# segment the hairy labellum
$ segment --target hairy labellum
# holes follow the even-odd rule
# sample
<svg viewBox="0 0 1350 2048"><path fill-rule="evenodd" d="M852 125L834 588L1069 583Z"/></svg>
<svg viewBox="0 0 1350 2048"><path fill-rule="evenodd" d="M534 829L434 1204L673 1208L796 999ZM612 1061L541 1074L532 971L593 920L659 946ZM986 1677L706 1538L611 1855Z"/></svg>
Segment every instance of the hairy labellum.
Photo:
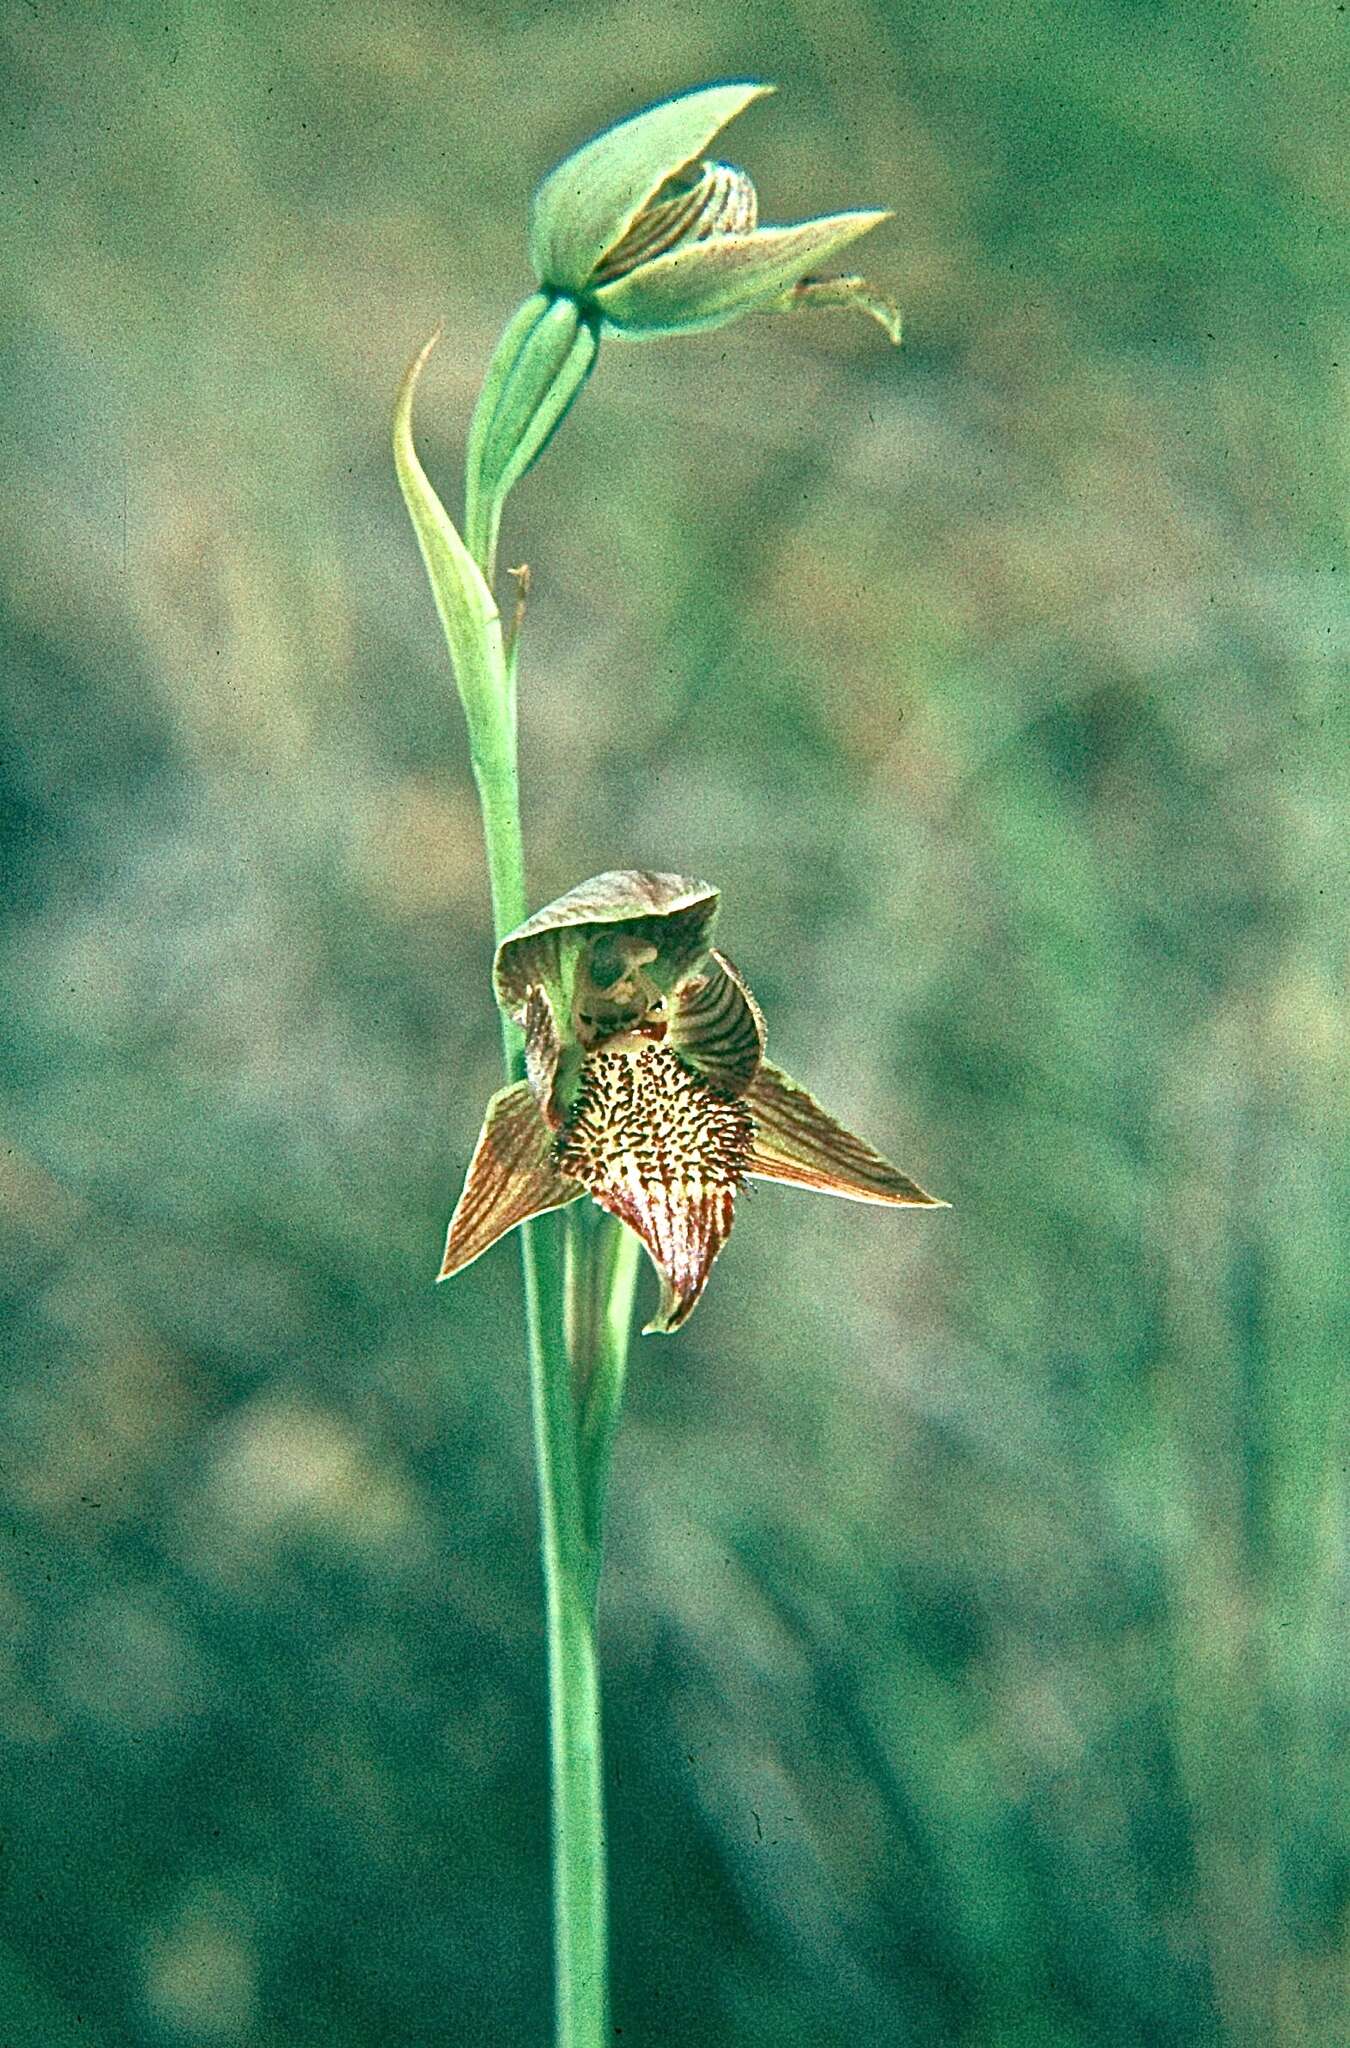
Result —
<svg viewBox="0 0 1350 2048"><path fill-rule="evenodd" d="M721 1097L689 1071L670 1046L649 1043L636 1053L597 1052L586 1058L572 1114L556 1148L558 1168L641 1237L664 1279L659 1325L671 1331L690 1314L733 1220L735 1198L747 1168L755 1126L743 1104Z"/></svg>

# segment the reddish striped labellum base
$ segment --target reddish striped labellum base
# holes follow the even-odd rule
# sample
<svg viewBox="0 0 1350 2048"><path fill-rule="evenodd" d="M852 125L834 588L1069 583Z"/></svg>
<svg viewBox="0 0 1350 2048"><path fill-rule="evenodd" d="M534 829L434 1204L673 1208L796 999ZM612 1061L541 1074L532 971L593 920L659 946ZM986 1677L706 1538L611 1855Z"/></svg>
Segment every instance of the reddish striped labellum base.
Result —
<svg viewBox="0 0 1350 2048"><path fill-rule="evenodd" d="M669 1046L649 1044L636 1054L597 1052L585 1061L577 1103L557 1146L557 1165L564 1176L580 1183L592 1198L640 1236L662 1278L662 1299L651 1328L673 1332L691 1313L733 1222L735 1197L747 1168L754 1135L753 1119L741 1103L719 1097L687 1069Z"/></svg>

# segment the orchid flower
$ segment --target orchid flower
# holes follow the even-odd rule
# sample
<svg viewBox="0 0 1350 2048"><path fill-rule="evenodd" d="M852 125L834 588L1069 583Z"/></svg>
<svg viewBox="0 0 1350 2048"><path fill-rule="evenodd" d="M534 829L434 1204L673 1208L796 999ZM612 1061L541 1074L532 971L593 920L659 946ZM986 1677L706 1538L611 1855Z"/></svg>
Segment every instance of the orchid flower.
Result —
<svg viewBox="0 0 1350 2048"><path fill-rule="evenodd" d="M591 373L603 332L642 338L715 328L746 313L807 305L855 307L872 317L897 344L901 325L895 305L858 277L818 278L815 270L890 215L882 210L853 210L784 225L760 226L757 189L744 170L703 155L722 127L772 87L748 82L705 87L656 104L590 140L551 171L535 193L530 220L530 254L538 286L509 323L493 357L471 427L467 472L466 537L477 560L490 561L505 495L542 452Z"/></svg>
<svg viewBox="0 0 1350 2048"><path fill-rule="evenodd" d="M497 949L494 977L498 1003L524 1031L527 1078L494 1094L451 1222L440 1279L458 1272L518 1224L588 1196L640 1237L661 1280L661 1298L647 1332L676 1331L692 1312L732 1226L736 1197L747 1178L775 1181L859 1201L909 1207L946 1207L826 1113L810 1094L764 1058L765 1029L760 1010L733 964L710 944L719 893L706 884L665 873L614 870L578 885L507 936Z"/></svg>

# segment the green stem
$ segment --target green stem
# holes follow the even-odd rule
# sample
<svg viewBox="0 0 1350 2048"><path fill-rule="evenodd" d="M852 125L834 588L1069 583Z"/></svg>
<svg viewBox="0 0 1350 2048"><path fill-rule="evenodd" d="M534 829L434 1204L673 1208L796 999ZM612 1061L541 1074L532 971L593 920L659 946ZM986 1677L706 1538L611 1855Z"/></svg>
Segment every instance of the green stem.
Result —
<svg viewBox="0 0 1350 2048"><path fill-rule="evenodd" d="M583 1513L597 1594L602 1561L605 1507L613 1444L622 1405L640 1249L637 1236L597 1208L584 1205L567 1211L566 1281L568 1346L579 1407L579 1458Z"/></svg>
<svg viewBox="0 0 1350 2048"><path fill-rule="evenodd" d="M592 1556L586 1533L577 1452L576 1412L563 1332L564 1310L558 1253L558 1218L545 1218L523 1231L523 1260L547 1618L552 1789L555 1981L558 2048L600 2048L608 2039L606 1854L603 1794L603 1762Z"/></svg>
<svg viewBox="0 0 1350 2048"><path fill-rule="evenodd" d="M597 1500L593 1456L583 1458L583 1430L566 1335L563 1268L558 1217L545 1217L522 1229L522 1256L548 1641L557 2048L604 2048L608 2041L606 1864L596 1606L603 1485ZM488 578L495 521L475 524L476 554L468 551L423 472L412 442L410 403L429 344L405 378L395 417L396 466L444 628L468 728L474 776L479 793L497 941L524 921L527 909L517 763L513 648L507 651ZM602 1340L587 1382L611 1389L604 1434L605 1464L622 1382L623 1351L618 1344L618 1307L612 1304L598 1322ZM503 1047L508 1079L518 1078L523 1066L521 1032L504 1018ZM629 1261L612 1259L617 1300ZM621 1314L626 1339L631 1276Z"/></svg>
<svg viewBox="0 0 1350 2048"><path fill-rule="evenodd" d="M608 2039L608 1943L603 1763L595 1600L598 1560L591 1545L580 1471L578 1418L566 1338L559 1218L549 1217L523 1227L521 1245L547 1627L557 2048L600 2048ZM475 757L497 941L523 922L527 915L513 720L508 754L486 771ZM522 1066L519 1031L503 1017L504 1054L508 1080L518 1077Z"/></svg>
<svg viewBox="0 0 1350 2048"><path fill-rule="evenodd" d="M547 1629L557 2048L599 2048L608 2041L608 1925L602 1740L595 1598L599 1559L590 1539L580 1468L578 1417L566 1337L559 1217L545 1217L521 1229L521 1247ZM503 777L478 779L498 941L525 919L523 847L513 773L509 787ZM504 1049L508 1080L521 1071L519 1032L504 1019Z"/></svg>

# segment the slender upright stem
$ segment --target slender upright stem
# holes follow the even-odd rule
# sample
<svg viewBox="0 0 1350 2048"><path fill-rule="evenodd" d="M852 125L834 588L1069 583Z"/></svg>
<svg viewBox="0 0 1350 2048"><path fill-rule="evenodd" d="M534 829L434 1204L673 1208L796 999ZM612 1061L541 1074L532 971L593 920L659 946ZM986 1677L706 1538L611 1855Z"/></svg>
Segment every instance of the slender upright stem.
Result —
<svg viewBox="0 0 1350 2048"><path fill-rule="evenodd" d="M596 1611L605 1476L623 1382L637 1243L617 1227L588 1239L587 1279L572 1278L593 1305L587 1330L569 1347L560 1217L547 1215L522 1230L522 1253L548 1641L557 2048L607 2048L608 2024L606 1861ZM411 397L434 336L406 375L396 410L394 443L398 473L440 615L468 725L473 770L480 799L496 936L499 943L527 914L515 720L515 640L505 643L489 577L500 489L489 521L475 512L469 551L422 470L412 439ZM503 1051L509 1081L523 1071L521 1033L509 1019L503 1019Z"/></svg>
<svg viewBox="0 0 1350 2048"><path fill-rule="evenodd" d="M522 1228L521 1241L547 1629L551 1778L553 1903L557 2048L598 2048L609 2041L607 1887L600 1694L596 1631L597 1548L591 1542L581 1472L578 1412L566 1335L559 1217L545 1217ZM497 940L524 921L526 913L523 853L512 728L509 755L493 774L477 771ZM504 1054L508 1080L521 1071L520 1033L503 1018Z"/></svg>
<svg viewBox="0 0 1350 2048"><path fill-rule="evenodd" d="M597 1594L602 1559L605 1507L614 1440L622 1403L631 1330L633 1302L641 1247L637 1236L597 1208L581 1206L567 1212L567 1331L578 1403L582 1505Z"/></svg>
<svg viewBox="0 0 1350 2048"><path fill-rule="evenodd" d="M602 1740L592 1557L586 1537L577 1452L576 1412L563 1334L563 1303L557 1258L558 1218L546 1218L527 1229L523 1250L547 1616L552 1792L557 2048L598 2048L608 2040L607 1903Z"/></svg>
<svg viewBox="0 0 1350 2048"><path fill-rule="evenodd" d="M595 1596L598 1577L598 1549L591 1541L582 1480L577 1406L566 1335L559 1217L544 1217L522 1228L521 1242L547 1630L551 1779L553 1906L557 2048L598 2048L609 2041L607 1883L602 1741ZM519 806L494 805L479 785L498 940L525 919ZM504 1021L504 1047L508 1079L520 1070L519 1032Z"/></svg>

